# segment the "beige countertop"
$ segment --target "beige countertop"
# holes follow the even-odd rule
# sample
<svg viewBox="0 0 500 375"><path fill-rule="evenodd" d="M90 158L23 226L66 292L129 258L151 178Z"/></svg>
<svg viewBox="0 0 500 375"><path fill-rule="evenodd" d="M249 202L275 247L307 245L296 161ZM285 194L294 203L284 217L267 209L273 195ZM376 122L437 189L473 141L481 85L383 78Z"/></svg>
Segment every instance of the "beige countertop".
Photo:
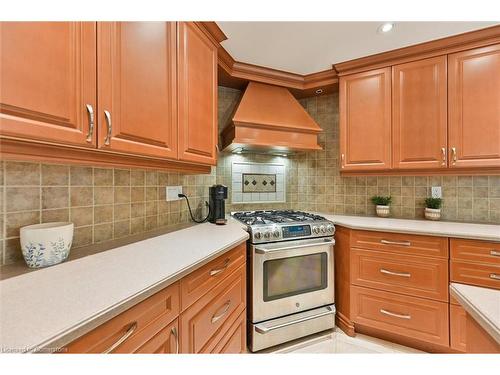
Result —
<svg viewBox="0 0 500 375"><path fill-rule="evenodd" d="M455 222L420 220L400 219L358 216L348 216L317 213L334 222L334 224L347 227L353 229L415 234L460 238L494 241L500 241L500 225L463 223Z"/></svg>
<svg viewBox="0 0 500 375"><path fill-rule="evenodd" d="M450 283L450 293L462 306L479 324L487 332L500 344L500 290L491 289L487 288L467 285L456 283Z"/></svg>
<svg viewBox="0 0 500 375"><path fill-rule="evenodd" d="M13 277L0 281L0 352L14 352L49 351L64 345L169 285L235 246L247 240L248 236L242 224L230 218L224 227L206 223L119 247L58 265Z"/></svg>

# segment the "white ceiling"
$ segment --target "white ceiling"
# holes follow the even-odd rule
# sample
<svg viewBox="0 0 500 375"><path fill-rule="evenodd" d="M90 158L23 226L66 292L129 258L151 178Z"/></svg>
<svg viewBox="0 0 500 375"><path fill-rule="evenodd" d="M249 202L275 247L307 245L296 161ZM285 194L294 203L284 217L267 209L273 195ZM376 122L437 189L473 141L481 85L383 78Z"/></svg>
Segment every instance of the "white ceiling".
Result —
<svg viewBox="0 0 500 375"><path fill-rule="evenodd" d="M388 33L382 34L378 33L376 29L384 22L217 22L228 38L222 45L236 61L268 67L300 74L307 74L330 69L332 64L395 49L402 47L490 26L499 22L396 22L393 30Z"/></svg>

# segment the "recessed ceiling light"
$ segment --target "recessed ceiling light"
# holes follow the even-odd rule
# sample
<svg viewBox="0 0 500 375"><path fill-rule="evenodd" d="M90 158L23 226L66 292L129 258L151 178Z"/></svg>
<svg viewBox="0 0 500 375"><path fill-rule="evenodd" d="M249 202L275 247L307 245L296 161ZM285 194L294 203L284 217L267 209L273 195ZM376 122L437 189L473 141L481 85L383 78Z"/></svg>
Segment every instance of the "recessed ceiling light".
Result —
<svg viewBox="0 0 500 375"><path fill-rule="evenodd" d="M390 22L388 22L383 24L378 28L378 32L381 33L386 33L390 31L394 28L394 24Z"/></svg>

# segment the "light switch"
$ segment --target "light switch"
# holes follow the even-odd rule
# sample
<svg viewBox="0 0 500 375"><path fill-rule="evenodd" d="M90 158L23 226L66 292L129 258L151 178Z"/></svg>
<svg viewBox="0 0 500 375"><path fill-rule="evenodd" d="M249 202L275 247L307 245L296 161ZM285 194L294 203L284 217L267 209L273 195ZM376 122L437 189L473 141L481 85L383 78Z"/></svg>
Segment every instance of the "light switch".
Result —
<svg viewBox="0 0 500 375"><path fill-rule="evenodd" d="M442 190L441 186L434 186L432 187L431 188L431 194L432 198L442 198Z"/></svg>

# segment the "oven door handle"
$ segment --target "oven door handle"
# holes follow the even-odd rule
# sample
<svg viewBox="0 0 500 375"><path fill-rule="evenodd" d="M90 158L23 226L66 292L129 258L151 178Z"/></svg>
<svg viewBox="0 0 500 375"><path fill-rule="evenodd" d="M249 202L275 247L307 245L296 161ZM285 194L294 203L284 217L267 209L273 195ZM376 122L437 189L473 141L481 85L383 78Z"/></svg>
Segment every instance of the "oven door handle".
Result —
<svg viewBox="0 0 500 375"><path fill-rule="evenodd" d="M300 323L314 319L324 316L336 313L336 310L330 306L326 306L324 311L314 315L304 317L294 320L268 327L264 326L265 325L259 324L255 325L255 329L258 333L265 334L277 329L283 328L292 325Z"/></svg>
<svg viewBox="0 0 500 375"><path fill-rule="evenodd" d="M269 249L260 247L255 247L255 252L258 254L266 254L284 251L288 251L290 250L306 248L318 246L329 245L334 245L336 241L332 240L329 240L331 241L326 241L320 242L294 246L282 247L273 248Z"/></svg>

